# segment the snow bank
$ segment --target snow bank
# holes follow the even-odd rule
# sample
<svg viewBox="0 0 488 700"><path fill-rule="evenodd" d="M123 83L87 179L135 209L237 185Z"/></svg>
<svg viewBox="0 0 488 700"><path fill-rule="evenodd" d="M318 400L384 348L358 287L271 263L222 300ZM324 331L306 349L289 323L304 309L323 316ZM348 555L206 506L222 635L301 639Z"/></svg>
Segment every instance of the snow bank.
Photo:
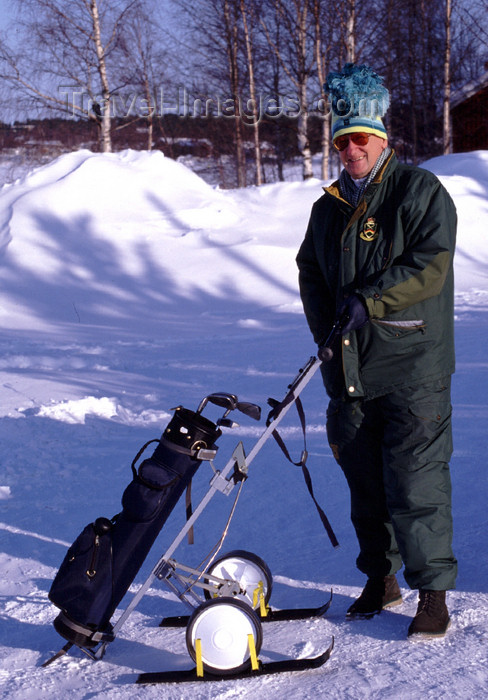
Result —
<svg viewBox="0 0 488 700"><path fill-rule="evenodd" d="M477 152L457 154L431 159L421 166L432 171L438 176L454 200L457 208L459 234L455 262L455 283L458 294L463 295L474 288L486 293L488 286L488 234L486 222L488 221L488 151L478 151ZM483 302L488 304L488 298Z"/></svg>
<svg viewBox="0 0 488 700"><path fill-rule="evenodd" d="M312 202L321 195L321 182L314 180L304 183L284 183L232 192L215 190L184 166L158 153L125 152L116 154L97 154L81 151L61 157L0 191L0 284L1 296L0 319L5 327L46 330L55 325L87 325L130 329L133 317L138 317L142 332L147 330L165 307L184 313L192 306L223 309L230 299L248 300L261 306L301 312L297 293L295 255L305 229ZM430 160L423 166L437 172L456 201L461 226L456 261L457 291L486 287L487 246L479 245L486 237L484 223L488 210L488 168L486 152Z"/></svg>

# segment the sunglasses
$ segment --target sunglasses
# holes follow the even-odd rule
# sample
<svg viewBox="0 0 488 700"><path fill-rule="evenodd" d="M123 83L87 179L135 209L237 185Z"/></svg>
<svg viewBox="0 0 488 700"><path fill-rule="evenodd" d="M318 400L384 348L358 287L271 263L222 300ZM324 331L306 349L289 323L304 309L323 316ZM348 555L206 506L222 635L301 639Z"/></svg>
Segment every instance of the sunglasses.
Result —
<svg viewBox="0 0 488 700"><path fill-rule="evenodd" d="M342 135L336 138L333 143L334 147L340 152L345 150L348 145L350 140L356 145L361 146L365 146L369 141L371 134L362 132L354 133L356 132L348 134Z"/></svg>

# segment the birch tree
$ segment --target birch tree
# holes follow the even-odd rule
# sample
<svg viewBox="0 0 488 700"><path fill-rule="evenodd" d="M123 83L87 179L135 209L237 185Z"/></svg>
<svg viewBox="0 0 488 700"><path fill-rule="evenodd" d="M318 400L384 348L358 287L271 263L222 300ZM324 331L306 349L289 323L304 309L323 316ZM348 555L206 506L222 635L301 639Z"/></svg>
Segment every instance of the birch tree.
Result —
<svg viewBox="0 0 488 700"><path fill-rule="evenodd" d="M36 107L42 111L50 110L63 111L70 116L90 118L99 126L100 149L106 152L111 150L111 120L110 103L113 91L121 85L114 85L115 77L122 58L121 44L126 25L140 6L142 0L30 0L18 0L19 14L19 30L24 39L20 49L3 47L0 56L2 76L14 90L14 94L32 107Z"/></svg>
<svg viewBox="0 0 488 700"><path fill-rule="evenodd" d="M327 98L323 88L328 71L328 62L322 39L321 25L322 27L321 4L320 0L313 0L312 5L312 11L314 23L315 58L317 69L317 76L322 104L325 106ZM324 114L322 115L321 134L321 179L327 179L329 175L330 134L330 113L324 109Z"/></svg>
<svg viewBox="0 0 488 700"><path fill-rule="evenodd" d="M311 10L313 17L316 71L322 107L319 111L321 115L321 179L327 179L330 175L330 159L331 149L330 126L330 114L327 96L324 91L324 84L328 74L332 68L340 68L338 58L341 54L341 29L343 18L341 11L343 5L342 0L311 0ZM350 29L354 32L354 26L350 24ZM355 46L355 37L351 41Z"/></svg>
<svg viewBox="0 0 488 700"><path fill-rule="evenodd" d="M163 114L158 114L158 107L162 107L160 100L164 101L164 88L174 87L168 75L174 76L178 73L174 62L179 52L170 52L160 38L164 31L155 15L143 4L136 13L132 13L131 21L127 23L123 39L125 60L123 71L119 71L122 83L130 87L133 91L128 97L124 106L126 110L125 116L130 119L114 128L118 130L123 129L140 120L147 125L147 150L153 150L156 126L166 141Z"/></svg>
<svg viewBox="0 0 488 700"><path fill-rule="evenodd" d="M105 45L102 39L100 16L98 4L99 0L91 0L88 9L92 25L92 31L91 35L95 50L96 58L96 69L98 73L100 81L103 107L101 111L101 144L103 153L112 151L111 137L110 90L107 67L107 53L110 49L110 44L116 35L116 26L113 33Z"/></svg>
<svg viewBox="0 0 488 700"><path fill-rule="evenodd" d="M249 9L246 4L246 0L240 0L240 9L243 25L247 64L250 98L252 113L252 125L254 141L255 167L255 177L256 185L261 185L263 181L262 175L261 152L259 129L259 124L260 118L256 87L255 79L252 29L255 24L256 12L256 8L255 3L251 1Z"/></svg>
<svg viewBox="0 0 488 700"><path fill-rule="evenodd" d="M309 115L308 94L309 81L314 67L315 58L310 23L309 0L273 0L272 8L277 17L277 22L285 28L287 35L286 41L279 45L268 22L263 19L263 25L270 47L279 60L282 69L286 74L291 84L296 91L298 104L297 129L297 142L302 161L302 176L304 180L313 177L312 158L308 132L308 119Z"/></svg>
<svg viewBox="0 0 488 700"><path fill-rule="evenodd" d="M444 64L444 89L443 112L443 155L450 154L452 149L451 140L450 100L451 90L451 30L452 8L452 0L445 0L445 41Z"/></svg>
<svg viewBox="0 0 488 700"><path fill-rule="evenodd" d="M482 74L488 70L488 0L452 0L453 5L452 9L453 15L451 31L452 35L452 50L451 57L452 61L451 74L458 86L463 83L478 79Z"/></svg>
<svg viewBox="0 0 488 700"><path fill-rule="evenodd" d="M377 5L378 33L369 53L366 57L380 74L385 76L385 81L391 95L391 105L387 115L388 130L399 157L415 164L427 157L440 154L442 147L442 111L444 88L444 70L445 30L443 9L445 2L441 3L436 0L384 0ZM379 45L386 49L381 56L378 52Z"/></svg>
<svg viewBox="0 0 488 700"><path fill-rule="evenodd" d="M346 56L346 61L349 62L354 63L356 59L356 4L355 0L348 0L345 9L345 34Z"/></svg>
<svg viewBox="0 0 488 700"><path fill-rule="evenodd" d="M234 125L236 146L237 178L239 187L246 187L246 165L243 134L243 124L241 119L240 106L240 91L239 40L239 21L237 0L224 0L223 4L225 37L224 38L226 46L229 79L231 90L232 98L234 102Z"/></svg>

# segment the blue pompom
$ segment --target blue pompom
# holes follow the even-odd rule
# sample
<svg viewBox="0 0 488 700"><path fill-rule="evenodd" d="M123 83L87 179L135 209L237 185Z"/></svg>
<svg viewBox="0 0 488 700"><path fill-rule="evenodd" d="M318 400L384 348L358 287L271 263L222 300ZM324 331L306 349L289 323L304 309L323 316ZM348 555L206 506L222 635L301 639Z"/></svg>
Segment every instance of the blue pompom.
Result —
<svg viewBox="0 0 488 700"><path fill-rule="evenodd" d="M340 116L368 116L372 118L383 117L388 109L390 103L388 90L383 84L383 78L366 65L357 65L348 62L344 67L342 72L331 72L328 76L324 88L329 94L334 113Z"/></svg>

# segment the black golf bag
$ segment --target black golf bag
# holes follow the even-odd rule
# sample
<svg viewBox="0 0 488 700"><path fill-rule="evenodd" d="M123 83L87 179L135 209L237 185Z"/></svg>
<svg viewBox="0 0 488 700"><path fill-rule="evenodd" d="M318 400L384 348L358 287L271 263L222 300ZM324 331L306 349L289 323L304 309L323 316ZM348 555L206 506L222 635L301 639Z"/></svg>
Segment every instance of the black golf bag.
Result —
<svg viewBox="0 0 488 700"><path fill-rule="evenodd" d="M215 443L221 432L218 426L199 414L179 406L159 441L153 455L136 468L137 461L149 443L144 446L132 464L133 479L124 492L122 498L122 511L111 519L102 517L87 525L69 549L53 582L49 594L50 601L61 610L54 622L54 626L58 633L70 642L79 646L90 648L103 641L112 641L110 619L139 570L164 524L202 462L203 449L211 454L216 450Z"/></svg>

